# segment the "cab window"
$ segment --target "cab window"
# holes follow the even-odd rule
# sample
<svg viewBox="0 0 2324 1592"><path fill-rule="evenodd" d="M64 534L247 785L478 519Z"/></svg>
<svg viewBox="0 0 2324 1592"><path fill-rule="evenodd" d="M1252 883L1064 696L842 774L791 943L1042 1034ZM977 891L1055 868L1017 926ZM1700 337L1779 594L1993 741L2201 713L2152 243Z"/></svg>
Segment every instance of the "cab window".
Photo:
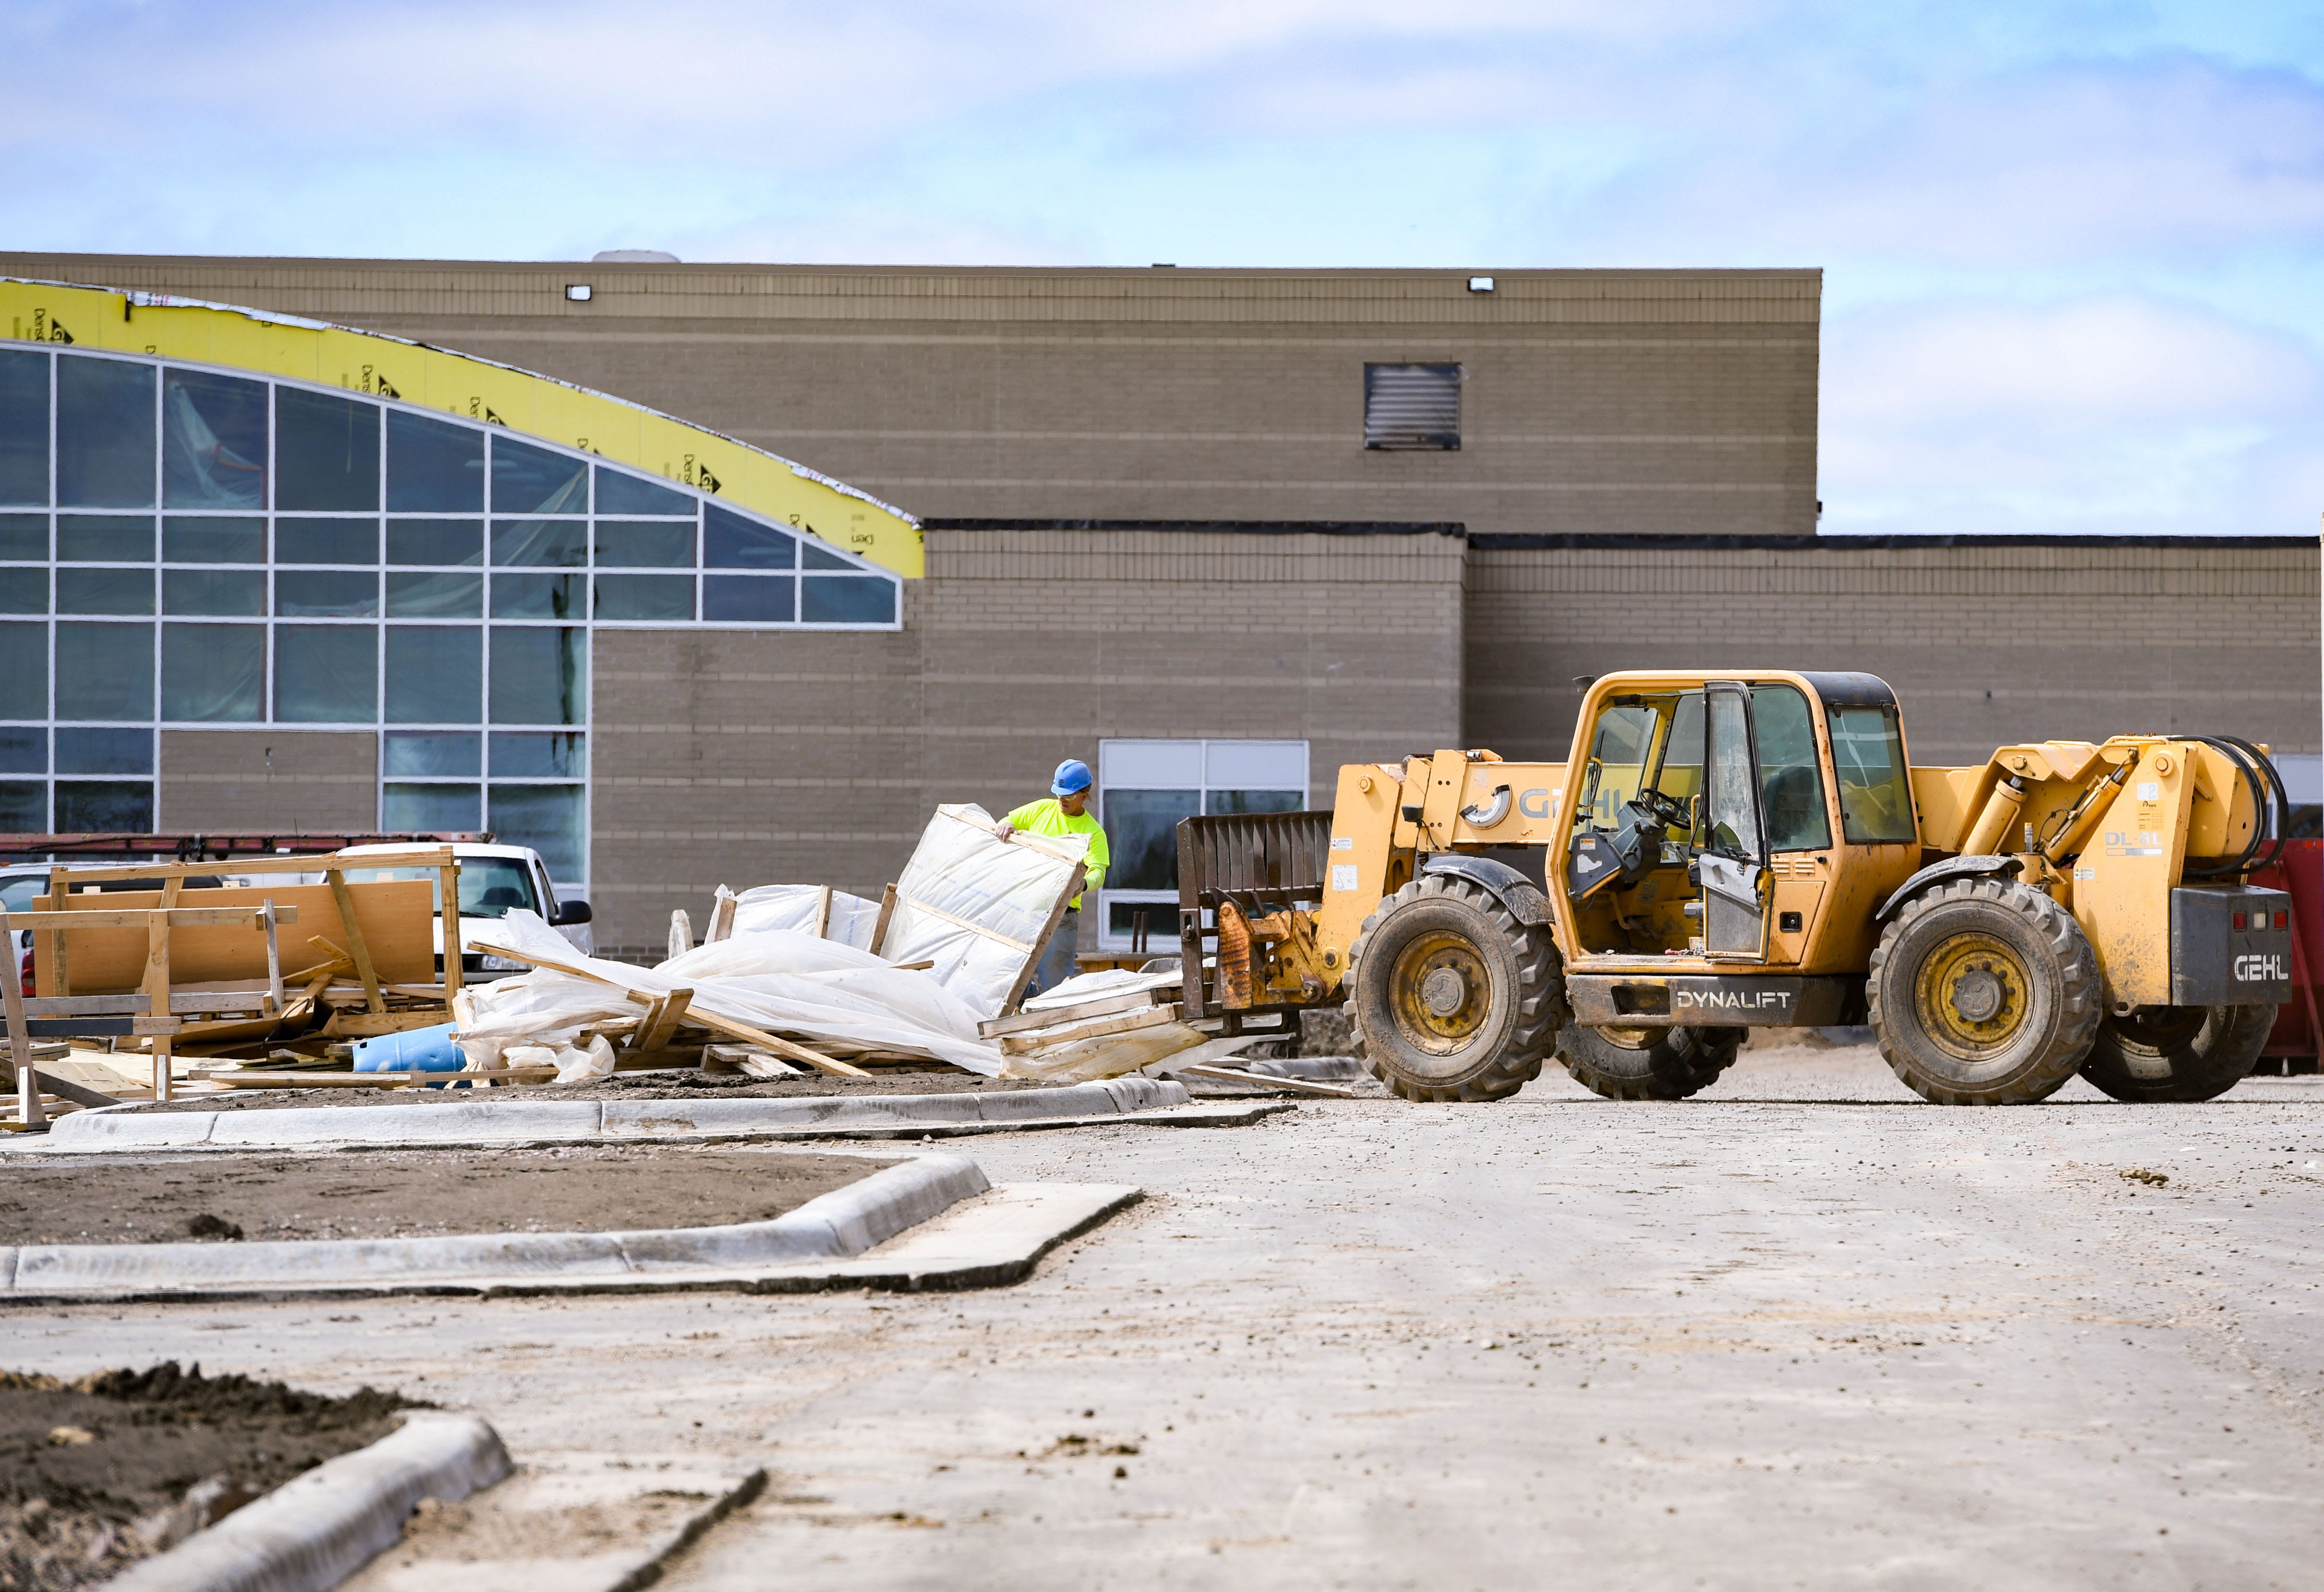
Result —
<svg viewBox="0 0 2324 1592"><path fill-rule="evenodd" d="M1898 725L1894 711L1876 707L1828 709L1845 838L1853 844L1910 843L1917 838L1916 820Z"/></svg>
<svg viewBox="0 0 2324 1592"><path fill-rule="evenodd" d="M459 860L459 912L464 918L493 919L504 917L511 909L530 910L545 917L554 916L554 908L544 909L531 872L521 859L495 857L464 857ZM438 887L434 892L434 910L441 912L440 874L436 868L419 866L347 868L344 875L349 882L426 879Z"/></svg>
<svg viewBox="0 0 2324 1592"><path fill-rule="evenodd" d="M1577 814L1577 825L1611 828L1618 809L1638 794L1648 758L1653 750L1659 717L1653 708L1641 705L1623 705L1606 708L1598 721L1590 755L1595 767L1589 773L1594 782L1587 802Z"/></svg>
<svg viewBox="0 0 2324 1592"><path fill-rule="evenodd" d="M1811 711L1803 694L1792 686L1766 686L1752 690L1752 717L1760 770L1763 818L1769 852L1821 848L1831 845L1831 835Z"/></svg>

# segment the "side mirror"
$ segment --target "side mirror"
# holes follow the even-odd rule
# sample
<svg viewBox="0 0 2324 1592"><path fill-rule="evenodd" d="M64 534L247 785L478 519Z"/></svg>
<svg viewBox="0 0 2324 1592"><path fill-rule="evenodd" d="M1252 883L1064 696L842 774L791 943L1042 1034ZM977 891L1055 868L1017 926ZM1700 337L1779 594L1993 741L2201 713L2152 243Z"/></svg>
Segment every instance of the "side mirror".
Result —
<svg viewBox="0 0 2324 1592"><path fill-rule="evenodd" d="M552 926L559 927L585 925L593 922L594 912L590 903L585 900L576 900L559 903Z"/></svg>

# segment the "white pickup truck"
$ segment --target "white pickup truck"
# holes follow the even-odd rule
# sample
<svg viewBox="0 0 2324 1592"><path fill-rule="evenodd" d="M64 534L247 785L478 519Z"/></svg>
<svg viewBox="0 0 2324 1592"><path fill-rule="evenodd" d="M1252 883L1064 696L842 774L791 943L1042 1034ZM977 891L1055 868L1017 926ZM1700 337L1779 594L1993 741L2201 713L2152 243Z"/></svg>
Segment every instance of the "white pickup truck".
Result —
<svg viewBox="0 0 2324 1592"><path fill-rule="evenodd" d="M591 906L584 900L558 902L543 858L532 848L512 845L460 843L451 847L460 863L458 915L464 920L503 918L513 908L535 912L584 955L594 954ZM525 964L470 952L463 959L463 981L475 982L527 970ZM432 867L346 867L347 881L438 877ZM334 856L352 860L374 853L408 851L410 847L380 845L346 847ZM440 974L445 946L441 899L437 900L436 949Z"/></svg>

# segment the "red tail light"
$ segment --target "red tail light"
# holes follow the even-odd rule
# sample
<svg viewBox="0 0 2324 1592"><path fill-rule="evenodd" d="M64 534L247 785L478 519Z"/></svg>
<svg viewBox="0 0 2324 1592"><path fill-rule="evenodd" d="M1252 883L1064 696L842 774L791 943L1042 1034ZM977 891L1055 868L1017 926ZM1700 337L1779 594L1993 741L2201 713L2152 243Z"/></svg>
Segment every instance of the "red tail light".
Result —
<svg viewBox="0 0 2324 1592"><path fill-rule="evenodd" d="M2233 913L2232 927L2235 931L2244 931L2246 927L2246 914L2240 912Z"/></svg>
<svg viewBox="0 0 2324 1592"><path fill-rule="evenodd" d="M2283 911L2277 911L2273 915L2273 927L2279 930L2286 929L2288 925L2288 912Z"/></svg>
<svg viewBox="0 0 2324 1592"><path fill-rule="evenodd" d="M28 998L35 995L34 960L32 951L28 948L23 954L20 965L20 983L22 994Z"/></svg>

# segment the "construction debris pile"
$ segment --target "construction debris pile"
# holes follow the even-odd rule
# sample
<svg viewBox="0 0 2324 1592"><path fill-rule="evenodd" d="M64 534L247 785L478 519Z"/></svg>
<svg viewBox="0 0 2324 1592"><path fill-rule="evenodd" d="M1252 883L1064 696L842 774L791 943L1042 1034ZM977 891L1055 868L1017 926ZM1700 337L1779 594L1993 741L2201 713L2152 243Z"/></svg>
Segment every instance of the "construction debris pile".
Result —
<svg viewBox="0 0 2324 1592"><path fill-rule="evenodd" d="M704 944L689 945L690 926L679 913L669 958L650 970L580 955L536 915L519 912L470 931L470 949L530 965L533 972L467 990L456 1004L456 1042L472 1072L547 1065L567 1082L626 1070L691 1064L772 1077L806 1069L847 1077L883 1067L949 1066L983 1076L1075 1081L1120 1075L1208 1042L1209 1036L1177 1021L1176 973L1093 972L1016 1007L1045 944L1081 883L1085 843L1076 837L997 836L983 809L964 805L938 808L901 877L877 902L818 885L771 885L716 897Z"/></svg>

